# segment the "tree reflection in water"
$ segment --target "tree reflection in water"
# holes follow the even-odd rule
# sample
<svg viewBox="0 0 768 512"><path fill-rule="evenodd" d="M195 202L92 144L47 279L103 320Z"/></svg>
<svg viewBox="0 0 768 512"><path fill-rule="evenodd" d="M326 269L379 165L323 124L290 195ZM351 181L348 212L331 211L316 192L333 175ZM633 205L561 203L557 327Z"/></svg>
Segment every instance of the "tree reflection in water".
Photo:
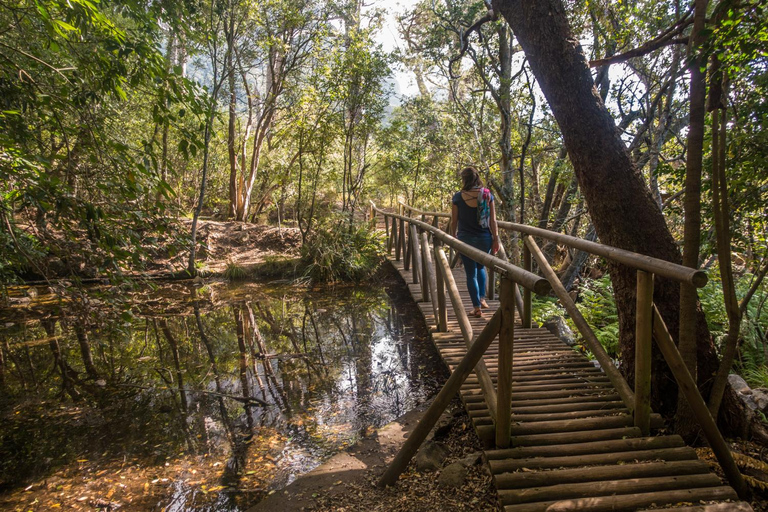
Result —
<svg viewBox="0 0 768 512"><path fill-rule="evenodd" d="M258 501L270 489L280 488L372 429L391 421L435 393L444 369L426 339L414 339L413 330L403 323L403 314L383 290L350 287L311 293L299 288L276 289L251 284L232 286L221 283L198 288L175 284L129 294L130 313L105 306L98 301L75 316L62 306L28 308L23 315L3 313L0 343L0 419L0 507L44 510L58 504L82 509L117 502L134 510L239 510Z"/></svg>

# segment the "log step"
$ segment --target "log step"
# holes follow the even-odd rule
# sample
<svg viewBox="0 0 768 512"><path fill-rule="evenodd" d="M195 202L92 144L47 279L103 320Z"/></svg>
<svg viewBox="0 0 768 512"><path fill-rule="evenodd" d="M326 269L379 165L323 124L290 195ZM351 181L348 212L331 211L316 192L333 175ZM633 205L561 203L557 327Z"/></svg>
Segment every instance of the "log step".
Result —
<svg viewBox="0 0 768 512"><path fill-rule="evenodd" d="M546 501L552 501L581 498L632 494L659 491L674 491L684 489L712 487L717 487L722 485L719 477L712 473L644 478L632 478L620 480L607 480L596 482L562 484L525 489L503 490L498 491L503 505L508 505Z"/></svg>
<svg viewBox="0 0 768 512"><path fill-rule="evenodd" d="M683 439L675 434L670 436L647 437L587 442L583 443L574 443L559 445L528 447L519 447L507 449L493 450L486 451L486 455L489 460L498 460L510 458L541 457L552 457L632 451L651 449L674 448L686 446Z"/></svg>
<svg viewBox="0 0 768 512"><path fill-rule="evenodd" d="M498 489L514 489L540 487L558 484L593 482L614 479L643 478L709 473L710 469L709 464L700 460L654 462L622 465L598 466L574 469L558 469L554 470L506 473L493 475Z"/></svg>
<svg viewBox="0 0 768 512"><path fill-rule="evenodd" d="M536 457L515 459L493 460L489 461L492 473L510 472L522 469L538 469L616 464L637 461L650 461L663 460L667 461L680 460L697 460L697 455L693 448L685 446L677 448L652 449L610 453L552 457Z"/></svg>
<svg viewBox="0 0 768 512"><path fill-rule="evenodd" d="M736 492L731 487L725 486L696 488L689 489L642 493L552 501L514 505L508 505L504 507L505 512L554 512L575 511L608 512L634 511L642 507L671 505L681 503L694 503L702 501L729 500L737 500Z"/></svg>

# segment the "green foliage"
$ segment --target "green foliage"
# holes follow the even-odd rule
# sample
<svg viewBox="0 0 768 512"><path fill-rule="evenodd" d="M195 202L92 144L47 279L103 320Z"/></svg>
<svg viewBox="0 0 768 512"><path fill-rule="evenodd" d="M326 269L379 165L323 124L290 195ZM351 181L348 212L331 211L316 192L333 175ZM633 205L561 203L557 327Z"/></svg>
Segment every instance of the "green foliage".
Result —
<svg viewBox="0 0 768 512"><path fill-rule="evenodd" d="M588 324L593 330L598 340L612 358L617 358L619 354L619 334L618 315L609 274L598 279L585 281L579 290L579 301L576 305Z"/></svg>
<svg viewBox="0 0 768 512"><path fill-rule="evenodd" d="M301 252L302 262L305 268L304 275L315 281L358 281L370 278L380 264L384 254L384 242L383 235L375 230L371 230L367 224L355 224L348 221L345 215L331 215L321 221L302 247Z"/></svg>
<svg viewBox="0 0 768 512"><path fill-rule="evenodd" d="M135 123L158 100L152 119L161 120L174 100L194 90L192 84L167 73L164 59L156 43L161 31L155 15L138 4L127 4L115 10L114 6L79 0L68 1L48 0L36 2L22 1L12 8L0 7L0 24L9 28L0 34L0 141L0 209L3 221L0 230L0 278L5 282L25 276L108 274L117 277L127 268L140 269L160 238L170 241L178 239L167 216L173 216L173 190L159 173L151 138L141 133L151 126L147 118Z"/></svg>
<svg viewBox="0 0 768 512"><path fill-rule="evenodd" d="M764 388L768 388L768 368L764 365L751 365L744 368L741 372L742 376L752 388L756 388L760 387Z"/></svg>
<svg viewBox="0 0 768 512"><path fill-rule="evenodd" d="M249 270L244 267L233 261L227 262L227 264L223 274L225 278L231 281L244 280L250 276Z"/></svg>
<svg viewBox="0 0 768 512"><path fill-rule="evenodd" d="M533 295L532 300L532 321L541 325L542 324L551 318L559 316L567 317L567 314L555 297Z"/></svg>

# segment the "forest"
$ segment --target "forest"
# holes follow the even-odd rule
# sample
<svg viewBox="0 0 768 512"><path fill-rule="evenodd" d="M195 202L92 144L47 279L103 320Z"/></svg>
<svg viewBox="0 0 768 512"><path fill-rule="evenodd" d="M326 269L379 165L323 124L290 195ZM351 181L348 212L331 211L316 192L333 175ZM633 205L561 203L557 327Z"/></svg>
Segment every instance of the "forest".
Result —
<svg viewBox="0 0 768 512"><path fill-rule="evenodd" d="M699 290L671 283L658 284L653 295L711 412L725 435L768 444L768 29L766 0L641 0L633 2L601 0L410 0L404 5L364 0L197 0L140 2L116 0L0 0L0 320L0 417L9 418L38 398L102 409L110 389L146 398L130 415L172 410L172 445L135 456L165 458L178 448L202 454L194 435L203 424L187 425L195 407L183 390L209 379L206 407L220 409L226 437L255 426L250 407L263 400L289 411L313 389L334 394L324 379L343 378L346 366L324 371L323 339L364 359L363 371L370 371L375 353L361 345L356 329L402 333L378 299L361 292L371 311L340 318L323 298L277 299L273 291L239 292L232 299L222 286L279 277L294 294L377 281L386 250L383 234L368 223L371 203L393 212L402 203L430 212L449 212L462 167L474 165L495 197L498 219L542 228L706 270L708 284ZM584 252L549 243L541 249L610 356L629 380L634 372L635 272ZM654 359L653 405L688 442L700 435L662 361ZM47 456L48 445L33 452L48 461L43 469L0 463L0 501L14 511L25 502L14 490L65 464L65 456ZM537 297L533 305L534 322L560 317L576 331L555 297ZM506 231L501 238L513 263L521 264L521 240ZM26 446L14 428L0 434L0 451ZM223 399L257 382L263 397L254 392L227 409ZM240 251L265 249L271 250L257 262L238 259ZM422 371L399 353L412 387ZM279 351L279 378L263 355ZM148 357L154 362L128 373L132 359ZM151 404L144 392L162 389L163 403ZM405 412L399 400L382 417L388 420ZM242 443L231 447L243 465ZM145 442L162 444L164 432ZM278 421L265 412L261 424Z"/></svg>

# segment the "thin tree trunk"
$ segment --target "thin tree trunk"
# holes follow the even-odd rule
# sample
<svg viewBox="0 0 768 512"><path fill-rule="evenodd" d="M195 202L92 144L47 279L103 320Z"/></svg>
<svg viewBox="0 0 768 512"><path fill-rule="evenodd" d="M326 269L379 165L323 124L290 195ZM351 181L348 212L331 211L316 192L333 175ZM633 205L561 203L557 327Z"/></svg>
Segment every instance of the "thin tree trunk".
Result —
<svg viewBox="0 0 768 512"><path fill-rule="evenodd" d="M703 62L695 55L703 41L701 33L706 23L706 9L708 0L695 0L693 43L690 54L691 62L689 70L691 76L690 91L690 117L687 144L687 150L684 209L683 265L693 268L698 268L701 233L701 184L705 115L706 91L705 74L701 69ZM697 339L704 334L698 331L697 313L698 295L694 286L681 283L680 298L680 318L678 347L682 358L695 381L697 374ZM690 441L698 434L699 428L685 397L679 396L675 425L676 432Z"/></svg>
<svg viewBox="0 0 768 512"><path fill-rule="evenodd" d="M82 325L75 324L74 328L80 349L86 373L90 379L96 380L100 377L94 363L88 337Z"/></svg>

